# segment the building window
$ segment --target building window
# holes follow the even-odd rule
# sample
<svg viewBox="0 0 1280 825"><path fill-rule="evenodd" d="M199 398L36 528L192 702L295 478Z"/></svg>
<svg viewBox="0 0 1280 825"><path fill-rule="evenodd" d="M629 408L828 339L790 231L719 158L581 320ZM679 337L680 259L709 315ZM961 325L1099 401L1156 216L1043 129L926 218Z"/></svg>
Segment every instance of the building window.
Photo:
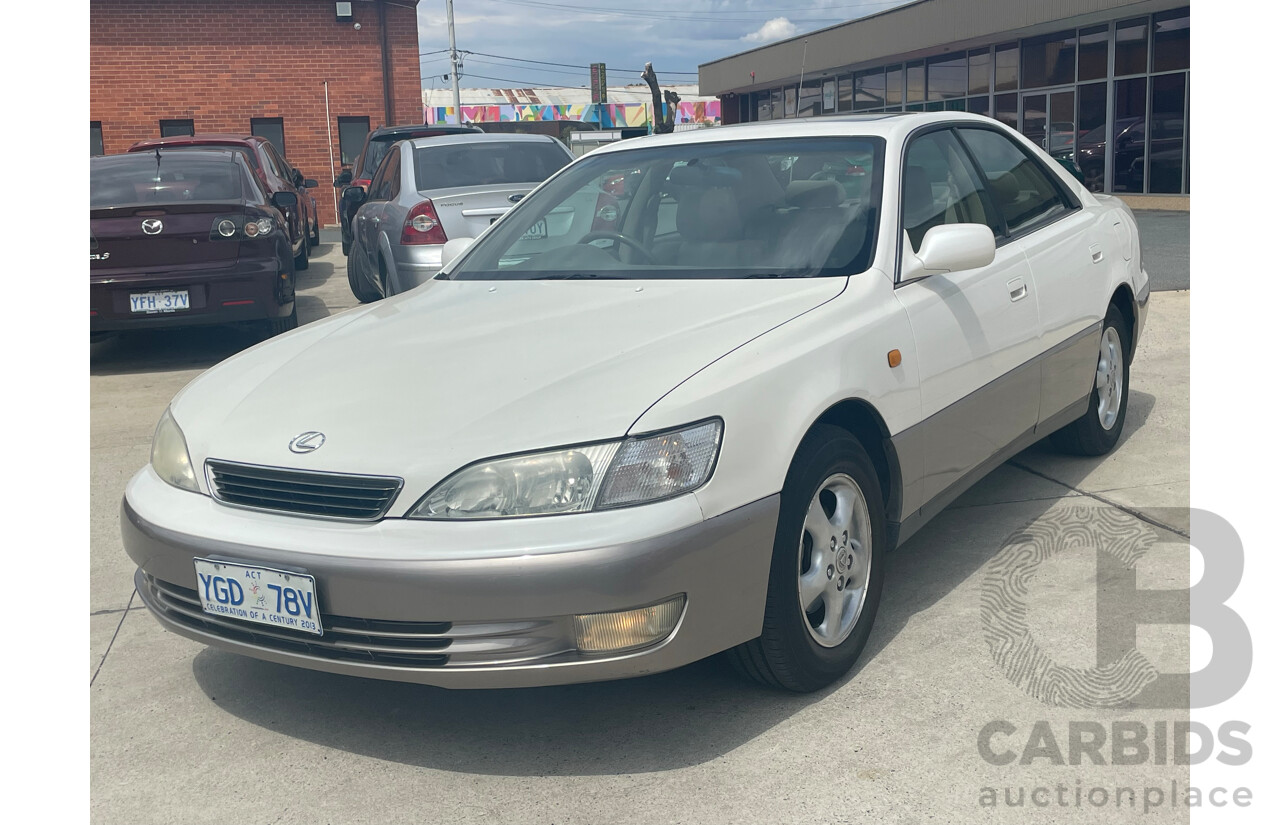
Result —
<svg viewBox="0 0 1280 825"><path fill-rule="evenodd" d="M853 96L854 92L853 79L851 76L840 77L838 82L837 105L837 109L842 112L851 111L853 107ZM881 73L881 80L883 76Z"/></svg>
<svg viewBox="0 0 1280 825"><path fill-rule="evenodd" d="M1107 77L1107 63L1109 43L1108 27L1103 25L1081 30L1079 34L1078 77L1079 81L1098 80Z"/></svg>
<svg viewBox="0 0 1280 825"><path fill-rule="evenodd" d="M160 137L186 136L194 135L194 121L190 119L170 119L159 121Z"/></svg>
<svg viewBox="0 0 1280 825"><path fill-rule="evenodd" d="M886 111L900 111L903 103L903 71L901 65L888 67L885 77L885 95Z"/></svg>
<svg viewBox="0 0 1280 825"><path fill-rule="evenodd" d="M822 79L806 78L800 91L798 116L805 117L821 114L821 93Z"/></svg>
<svg viewBox="0 0 1280 825"><path fill-rule="evenodd" d="M1115 81L1115 97L1113 127L1114 138L1112 176L1112 192L1139 193L1143 191L1143 182L1145 175L1146 139L1147 77Z"/></svg>
<svg viewBox="0 0 1280 825"><path fill-rule="evenodd" d="M1189 68L1189 7L1156 14L1154 18L1153 45L1153 72L1159 72Z"/></svg>
<svg viewBox="0 0 1280 825"><path fill-rule="evenodd" d="M1074 30L1022 40L1022 88L1033 88L1071 84L1075 81L1076 59L1076 39Z"/></svg>
<svg viewBox="0 0 1280 825"><path fill-rule="evenodd" d="M1152 77L1149 155L1149 184L1146 190L1150 193L1180 193L1182 186L1185 99L1187 74L1177 73Z"/></svg>
<svg viewBox="0 0 1280 825"><path fill-rule="evenodd" d="M984 95L982 96L968 98L966 108L968 112L986 116L990 116L989 98Z"/></svg>
<svg viewBox="0 0 1280 825"><path fill-rule="evenodd" d="M104 154L101 122L97 121L91 121L91 156L99 156Z"/></svg>
<svg viewBox="0 0 1280 825"><path fill-rule="evenodd" d="M823 80L822 87L822 111L826 113L835 111L837 106L837 99L836 78Z"/></svg>
<svg viewBox="0 0 1280 825"><path fill-rule="evenodd" d="M353 165L362 149L366 138L370 130L370 122L368 117L338 117L338 127L341 161L341 165L346 166Z"/></svg>
<svg viewBox="0 0 1280 825"><path fill-rule="evenodd" d="M908 103L919 103L925 101L925 67L923 62L907 64L907 84L906 91Z"/></svg>
<svg viewBox="0 0 1280 825"><path fill-rule="evenodd" d="M770 119L779 119L784 117L784 91L780 88L771 90L770 95Z"/></svg>
<svg viewBox="0 0 1280 825"><path fill-rule="evenodd" d="M966 56L962 54L957 56L950 56L930 59L927 64L927 92L929 101L938 101L964 97L968 87L968 66Z"/></svg>
<svg viewBox="0 0 1280 825"><path fill-rule="evenodd" d="M1144 17L1117 24L1116 31L1114 75L1119 76L1145 73L1147 69L1148 20Z"/></svg>
<svg viewBox="0 0 1280 825"><path fill-rule="evenodd" d="M968 95L986 95L990 89L990 77L991 57L989 49L985 49L970 52L968 56Z"/></svg>
<svg viewBox="0 0 1280 825"><path fill-rule="evenodd" d="M285 148L283 118L251 118L251 134L266 138L275 148L281 156L287 156Z"/></svg>
<svg viewBox="0 0 1280 825"><path fill-rule="evenodd" d="M1015 130L1018 128L1018 95L1014 93L995 95L994 101L995 105L995 119Z"/></svg>
<svg viewBox="0 0 1280 825"><path fill-rule="evenodd" d="M997 46L995 50L995 91L1009 91L1018 89L1018 48L1015 43L1002 46Z"/></svg>
<svg viewBox="0 0 1280 825"><path fill-rule="evenodd" d="M877 108L883 108L887 101L885 83L885 74L883 68L856 73L854 79L855 90L853 108L858 111L865 111ZM899 86L898 90L899 100L894 102L900 103L900 72L897 81Z"/></svg>
<svg viewBox="0 0 1280 825"><path fill-rule="evenodd" d="M1091 83L1078 86L1079 131L1081 135L1077 145L1076 161L1084 177L1085 185L1092 191L1098 192L1103 191L1105 176L1107 86L1105 82Z"/></svg>

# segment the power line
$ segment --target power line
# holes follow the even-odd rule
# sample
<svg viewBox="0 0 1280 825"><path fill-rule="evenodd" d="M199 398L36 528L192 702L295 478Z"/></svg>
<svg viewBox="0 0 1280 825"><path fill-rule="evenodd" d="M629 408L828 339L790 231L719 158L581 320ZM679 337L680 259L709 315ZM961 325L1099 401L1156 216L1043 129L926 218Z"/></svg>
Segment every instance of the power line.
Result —
<svg viewBox="0 0 1280 825"><path fill-rule="evenodd" d="M537 0L490 0L494 2L537 9L570 12L584 15L607 16L652 20L673 20L685 22L732 23L756 24L767 21L784 9L764 10L759 15L734 17L724 16L730 14L745 15L742 10L708 10L697 12L688 12L669 10L612 9L545 2ZM900 5L908 0L882 0L875 3L827 7L831 9L855 8L864 10ZM821 23L840 22L848 18L843 17L805 17L791 18L792 23ZM811 9L789 9L810 12Z"/></svg>

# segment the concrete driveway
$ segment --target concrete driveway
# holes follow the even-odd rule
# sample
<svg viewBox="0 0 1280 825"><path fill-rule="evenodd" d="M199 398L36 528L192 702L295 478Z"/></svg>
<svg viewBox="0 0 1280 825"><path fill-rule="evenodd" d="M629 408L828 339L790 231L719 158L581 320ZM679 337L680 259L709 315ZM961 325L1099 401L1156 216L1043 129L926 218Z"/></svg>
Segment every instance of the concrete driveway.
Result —
<svg viewBox="0 0 1280 825"><path fill-rule="evenodd" d="M162 631L133 595L133 566L122 549L116 520L124 483L148 458L152 429L171 396L200 371L254 342L251 336L227 329L142 333L94 344L91 361L92 480L90 637L92 821L103 823L415 823L1028 822L1128 822L1150 802L1143 788L1187 784L1186 766L1069 764L1066 743L1071 722L1160 724L1186 718L1186 710L1103 710L1049 706L998 663L985 639L994 614L985 599L1012 534L1074 518L1107 519L1147 532L1156 541L1139 570L1140 587L1185 587L1189 480L1189 292L1155 293L1147 330L1133 368L1129 417L1120 449L1103 460L1068 458L1037 445L996 470L890 558L881 611L859 668L835 687L811 696L784 695L744 683L716 659L637 681L518 691L460 692L343 677L279 666L223 653ZM1028 586L1026 623L1059 664L1088 669L1094 662L1096 580L1093 553L1072 546L1046 560ZM337 243L327 243L300 278L299 314L304 323L355 305ZM1047 757L1001 766L984 759L978 743L991 722L1004 732L986 742L997 752L1021 753L1038 721L1059 737L1065 765ZM1186 631L1146 634L1141 651L1157 663L1186 664ZM1143 821L1188 821L1187 808L1163 803ZM1089 802L1094 787L1110 789L1106 805Z"/></svg>

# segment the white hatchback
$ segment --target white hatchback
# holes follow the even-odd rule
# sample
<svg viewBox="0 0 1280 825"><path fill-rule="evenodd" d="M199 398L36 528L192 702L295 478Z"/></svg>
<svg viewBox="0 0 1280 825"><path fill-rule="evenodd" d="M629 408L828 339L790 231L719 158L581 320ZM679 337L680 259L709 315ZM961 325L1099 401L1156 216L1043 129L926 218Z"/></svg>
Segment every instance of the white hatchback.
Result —
<svg viewBox="0 0 1280 825"><path fill-rule="evenodd" d="M121 525L141 597L170 631L250 656L327 671L455 687L542 685L619 678L670 669L722 651L752 678L790 690L813 691L845 675L865 646L879 602L886 554L997 464L1045 435L1072 452L1098 456L1114 447L1124 424L1130 366L1149 296L1134 219L1121 201L1089 193L1032 143L988 118L949 112L830 118L739 126L624 141L582 157L542 184L473 242L451 240L441 275L402 295L317 322L235 356L196 379L173 400L157 430L150 463L127 485Z"/></svg>

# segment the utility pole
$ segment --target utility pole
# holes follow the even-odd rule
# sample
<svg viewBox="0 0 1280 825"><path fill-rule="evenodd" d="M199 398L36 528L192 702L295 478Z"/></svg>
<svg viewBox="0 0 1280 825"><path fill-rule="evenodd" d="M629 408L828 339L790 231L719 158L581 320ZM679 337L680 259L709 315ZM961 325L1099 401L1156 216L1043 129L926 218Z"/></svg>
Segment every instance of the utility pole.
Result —
<svg viewBox="0 0 1280 825"><path fill-rule="evenodd" d="M453 0L446 0L451 64L452 68L451 76L455 111L458 125L462 125L462 115L460 95L460 84L459 77L460 61L456 45L453 5Z"/></svg>

